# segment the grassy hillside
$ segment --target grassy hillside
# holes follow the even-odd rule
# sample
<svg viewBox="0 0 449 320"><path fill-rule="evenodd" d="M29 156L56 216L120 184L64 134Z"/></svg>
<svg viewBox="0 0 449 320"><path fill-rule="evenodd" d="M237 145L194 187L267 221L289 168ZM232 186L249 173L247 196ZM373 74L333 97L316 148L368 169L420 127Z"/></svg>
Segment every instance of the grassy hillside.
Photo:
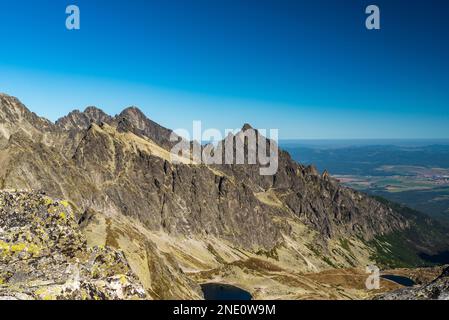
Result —
<svg viewBox="0 0 449 320"><path fill-rule="evenodd" d="M449 251L449 241L448 236L449 227L443 223L437 221L422 213L399 204L394 203L380 197L375 197L380 201L388 205L408 219L411 226L402 232L397 232L390 234L379 236L369 244L377 250L373 257L380 266L387 267L410 267L429 266L437 264L449 263L448 257L445 253Z"/></svg>

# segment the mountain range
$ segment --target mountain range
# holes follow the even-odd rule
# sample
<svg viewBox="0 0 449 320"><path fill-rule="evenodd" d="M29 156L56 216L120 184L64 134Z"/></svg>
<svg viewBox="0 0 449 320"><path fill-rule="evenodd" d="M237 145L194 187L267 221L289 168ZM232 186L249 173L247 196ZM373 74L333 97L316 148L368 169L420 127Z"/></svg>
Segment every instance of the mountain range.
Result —
<svg viewBox="0 0 449 320"><path fill-rule="evenodd" d="M70 226L86 243L74 251L89 254L101 247L120 257L123 265L121 272L133 286L130 295L103 293L104 298L203 299L200 284L211 282L233 284L245 289L256 299L368 298L379 292L368 292L363 285L367 276L364 272L365 266L373 263L383 267L415 267L426 262L419 258L424 254L431 256L445 250L449 243L445 227L418 212L375 198L341 185L326 172L320 174L314 166L304 166L294 161L287 152L279 150L279 169L274 176L260 176L258 164L205 165L189 161L173 163L170 156L172 131L149 119L136 107L129 107L113 117L94 107L72 112L53 123L31 112L17 98L0 94L0 186L5 198L22 199L15 206L29 208L29 198L50 208L46 201L65 202L73 220ZM51 280L51 272L8 270L0 265L0 296L16 296L14 289L19 282L21 288L34 281L40 281L40 295L20 289L20 293L36 298L47 296L57 299L74 297L61 289L55 290ZM17 226L10 220L15 218L11 211L29 217L34 211L21 211L0 203L0 247L4 254L22 239L11 235ZM43 258L26 256L29 246L12 255L3 255L0 261L4 267L17 258L24 267ZM57 246L52 249L60 253L65 266L72 266L75 254L65 252L63 247ZM83 284L97 284L91 271L87 276L76 279ZM245 124L241 132L226 139L243 140L245 131L254 129ZM30 232L50 226L39 223ZM86 262L85 271L94 268ZM96 295L81 295L90 299ZM33 244L33 236L26 243ZM75 281L70 276L66 281ZM140 293L139 284L145 293Z"/></svg>

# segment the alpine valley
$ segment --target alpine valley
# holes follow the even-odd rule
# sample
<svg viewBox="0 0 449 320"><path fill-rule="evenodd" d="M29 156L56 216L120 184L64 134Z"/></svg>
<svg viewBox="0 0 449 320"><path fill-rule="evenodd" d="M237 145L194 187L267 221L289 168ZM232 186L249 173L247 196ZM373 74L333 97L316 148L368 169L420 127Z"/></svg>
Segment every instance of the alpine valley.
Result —
<svg viewBox="0 0 449 320"><path fill-rule="evenodd" d="M150 120L138 108L130 107L113 117L92 106L81 112L76 110L54 123L31 112L16 98L2 94L0 102L0 299L204 299L202 284L211 283L236 286L250 293L253 299L311 299L432 298L447 297L449 271L435 265L427 258L443 254L449 247L448 227L423 214L380 198L375 198L341 185L326 172L321 174L314 167L298 164L285 152L279 149L279 170L274 176L260 176L259 165L209 165L193 163L189 160L171 162L171 131ZM368 290L364 284L367 278L366 265L378 265L384 273L406 276L418 284L409 290L392 281L382 278L380 289ZM254 130L246 124L240 132L225 139L243 140L246 130Z"/></svg>

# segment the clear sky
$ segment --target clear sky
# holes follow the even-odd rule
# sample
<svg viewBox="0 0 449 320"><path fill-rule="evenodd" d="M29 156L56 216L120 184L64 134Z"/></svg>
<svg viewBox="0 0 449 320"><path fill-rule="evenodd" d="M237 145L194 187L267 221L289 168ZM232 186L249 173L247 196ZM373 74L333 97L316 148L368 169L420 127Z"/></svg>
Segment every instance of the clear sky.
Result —
<svg viewBox="0 0 449 320"><path fill-rule="evenodd" d="M345 138L449 138L449 0L369 0L302 1L298 0L122 0L0 0L0 91L19 97L33 112L54 120L75 108L82 109L89 105L95 105L114 115L129 105L137 105L153 120L171 128L191 128L193 120L202 120L205 128L240 128L246 121L259 128L280 128L280 138ZM381 31L368 31L365 27L365 7L376 3L381 9ZM70 31L65 28L65 7L70 4L79 5L81 12L81 31Z"/></svg>

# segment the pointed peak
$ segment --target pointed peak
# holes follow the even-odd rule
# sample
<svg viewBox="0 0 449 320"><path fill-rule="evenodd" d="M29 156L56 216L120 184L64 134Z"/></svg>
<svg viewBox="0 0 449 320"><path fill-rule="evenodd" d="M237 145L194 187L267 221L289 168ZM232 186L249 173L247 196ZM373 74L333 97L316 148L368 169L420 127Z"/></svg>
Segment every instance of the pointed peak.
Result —
<svg viewBox="0 0 449 320"><path fill-rule="evenodd" d="M0 118L4 119L9 118L10 120L17 119L18 115L29 115L33 113L17 98L0 92L0 108L4 109L0 114ZM34 117L38 117L35 114Z"/></svg>
<svg viewBox="0 0 449 320"><path fill-rule="evenodd" d="M134 106L130 106L123 110L120 114L120 116L132 115L136 116L136 115L140 117L146 117L144 114L138 107Z"/></svg>
<svg viewBox="0 0 449 320"><path fill-rule="evenodd" d="M107 114L104 111L94 106L89 106L85 108L84 113L87 114Z"/></svg>
<svg viewBox="0 0 449 320"><path fill-rule="evenodd" d="M166 128L153 121L146 116L140 109L134 106L132 106L125 109L118 115L115 118L117 125L119 131L130 131L137 135L144 136L150 139L159 145L165 148L171 148L173 143L169 140L172 133L172 130Z"/></svg>
<svg viewBox="0 0 449 320"><path fill-rule="evenodd" d="M134 106L132 106L125 109L118 115L115 118L122 130L131 130L132 132L132 127L139 130L146 130L144 129L155 124L149 119L146 116L140 109Z"/></svg>
<svg viewBox="0 0 449 320"><path fill-rule="evenodd" d="M0 99L4 100L8 100L16 102L19 102L20 104L20 100L17 97L9 95L5 93L0 93Z"/></svg>
<svg viewBox="0 0 449 320"><path fill-rule="evenodd" d="M0 93L0 101L2 101L6 103L19 105L23 107L25 107L18 98L15 97L4 93Z"/></svg>

